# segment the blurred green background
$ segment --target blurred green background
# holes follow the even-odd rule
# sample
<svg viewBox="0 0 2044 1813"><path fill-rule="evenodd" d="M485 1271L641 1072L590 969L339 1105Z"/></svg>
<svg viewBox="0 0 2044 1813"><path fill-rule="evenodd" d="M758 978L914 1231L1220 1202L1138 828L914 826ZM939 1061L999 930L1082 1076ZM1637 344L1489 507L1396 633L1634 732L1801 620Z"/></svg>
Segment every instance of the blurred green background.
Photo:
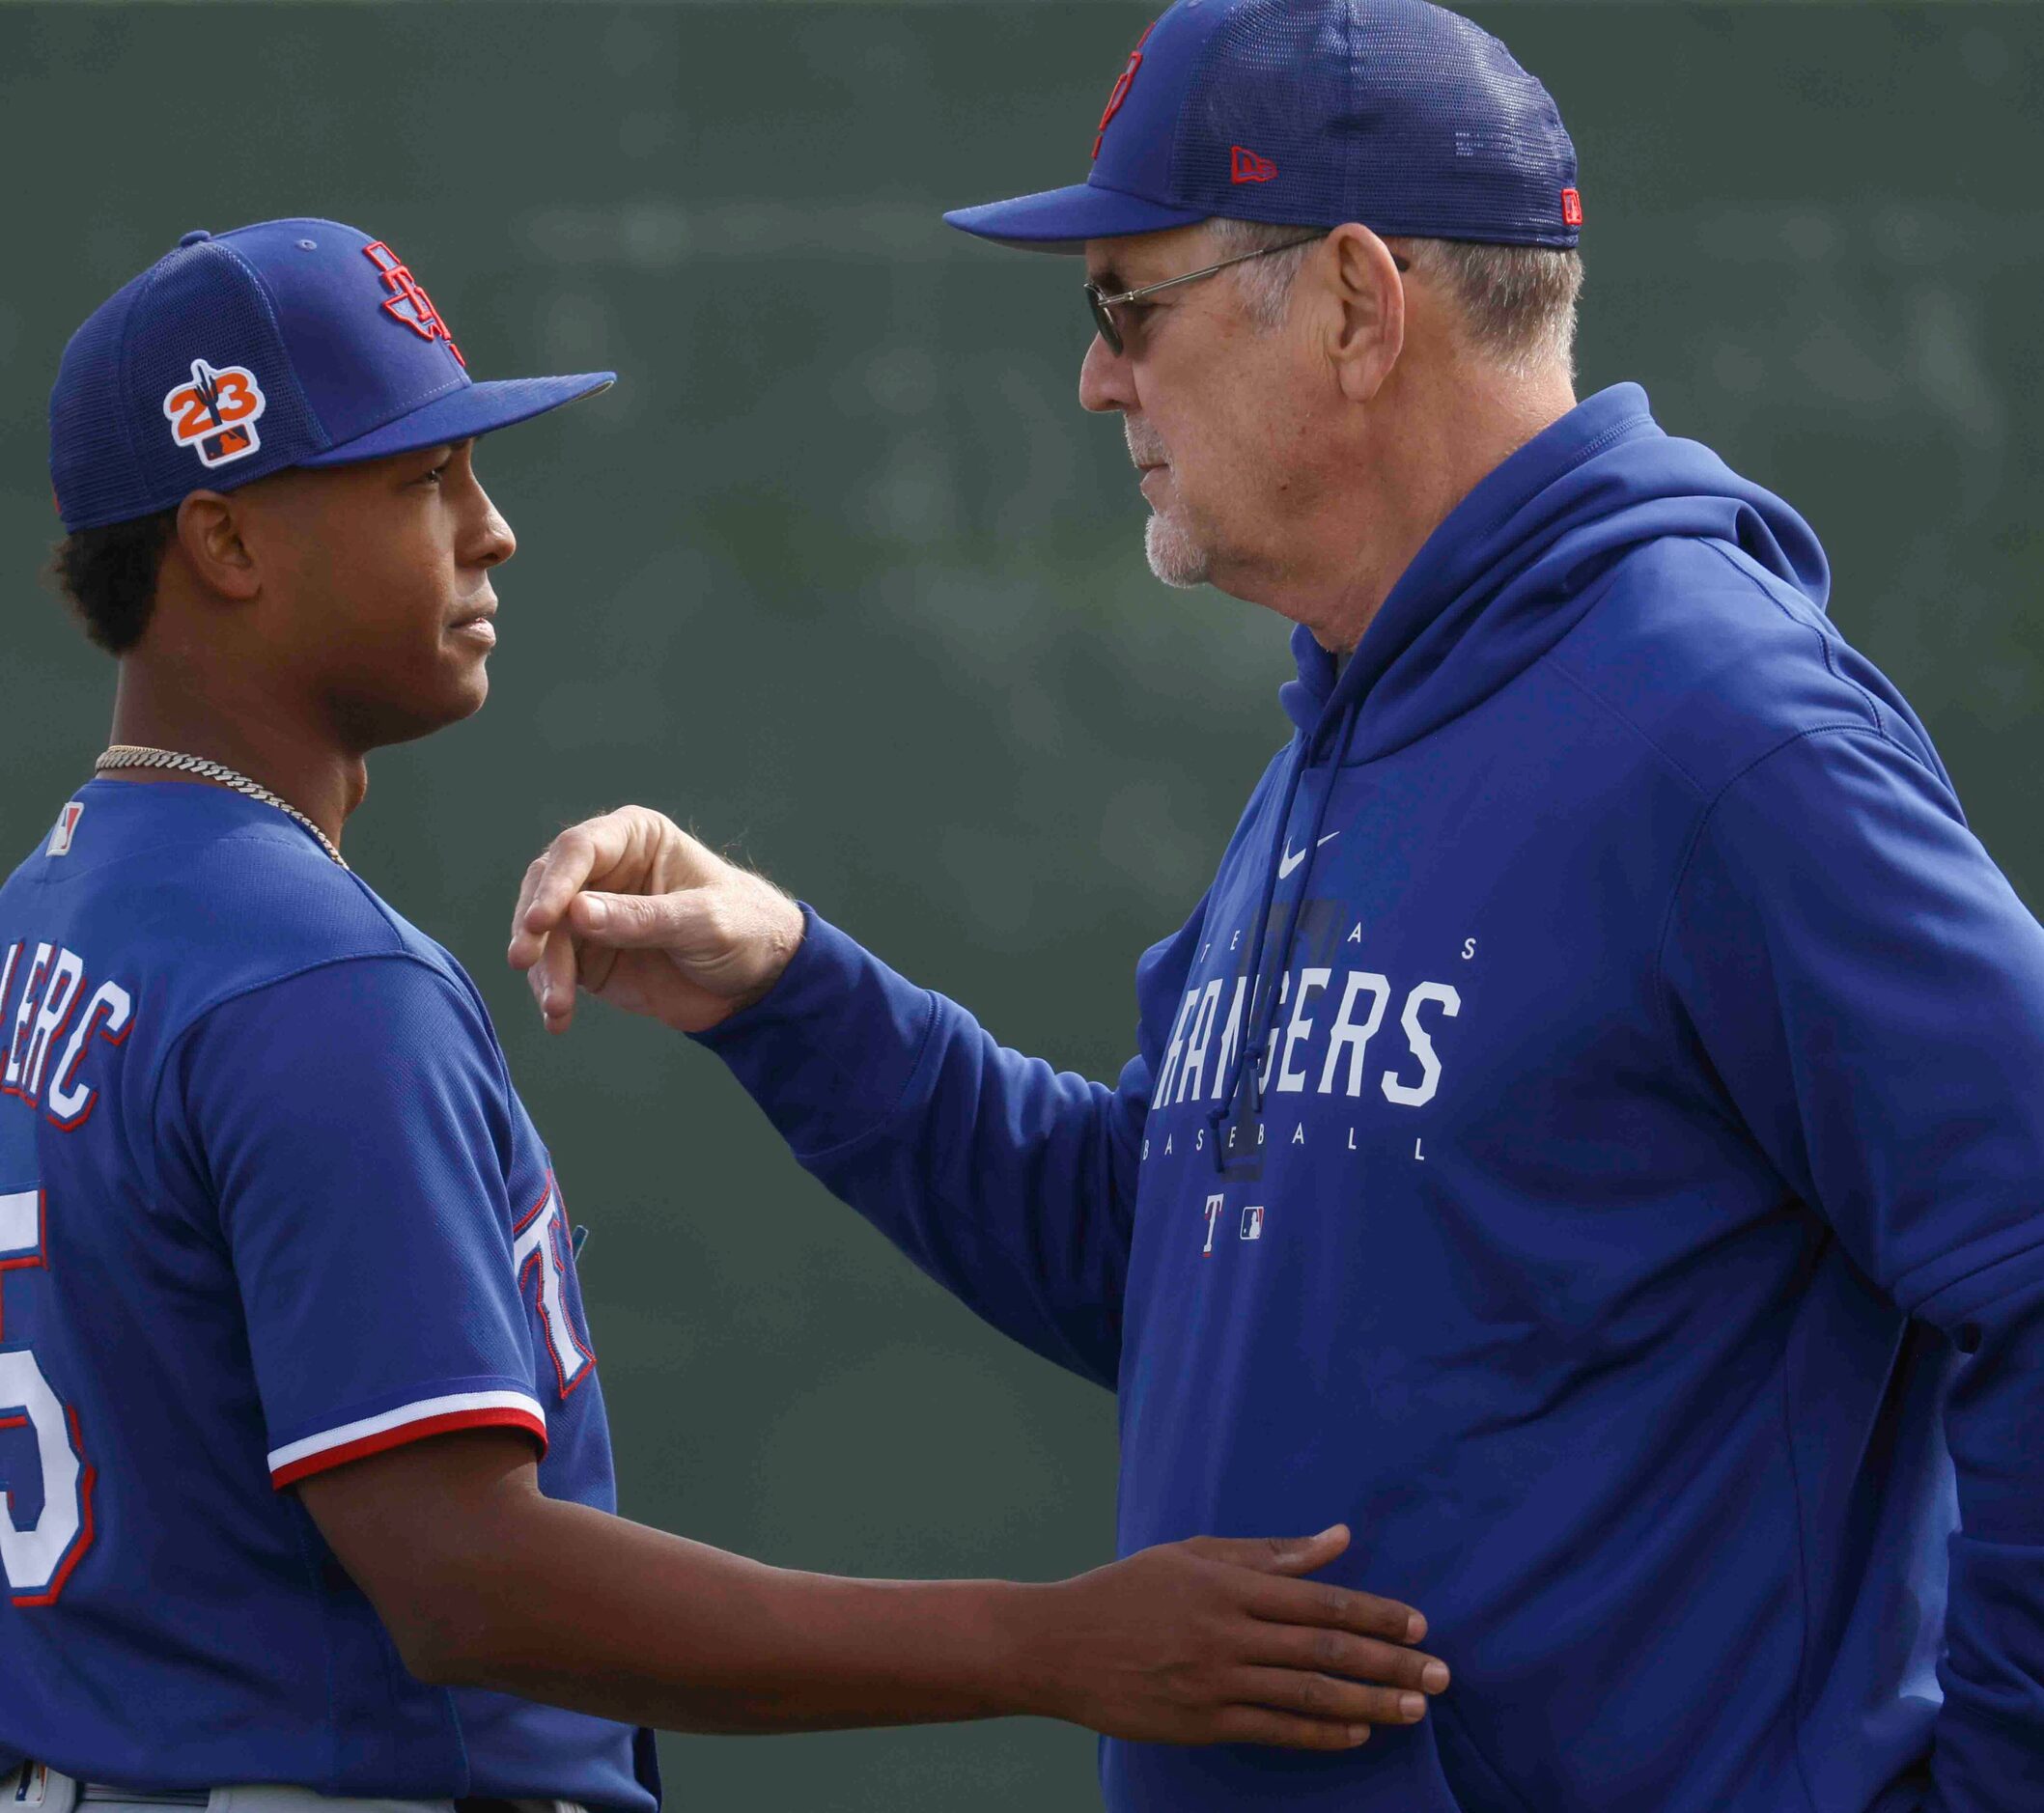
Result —
<svg viewBox="0 0 2044 1813"><path fill-rule="evenodd" d="M479 376L613 367L625 376L606 397L488 444L478 464L523 544L506 574L492 701L478 721L381 758L347 846L356 867L477 974L590 1246L581 1266L616 1427L626 1513L784 1564L876 1574L1054 1576L1107 1558L1114 1468L1111 1402L984 1331L803 1177L715 1063L679 1039L599 1012L549 1044L500 955L521 865L565 822L631 797L658 805L764 867L917 978L965 999L1007 1042L1110 1077L1133 1041L1132 961L1195 901L1283 720L1284 624L1219 595L1165 593L1142 565L1141 514L1118 432L1075 404L1085 330L1074 263L1002 254L942 229L938 209L1080 177L1101 100L1150 10L1126 4L434 4L427 5L0 5L0 540L13 576L0 631L0 849L26 851L102 746L111 674L34 579L52 536L42 406L65 336L101 298L191 229L294 212L336 215L389 238L433 292ZM1669 430L1700 436L1811 517L1834 559L1836 621L1905 688L1940 741L1977 828L2032 905L2041 904L2044 394L2044 10L2023 6L1528 4L1470 8L1551 85L1578 141L1589 221L1582 387L1641 379ZM1068 1728L1010 1724L769 1741L666 1739L671 1803L687 1809L1049 1809L1093 1804L1091 1741Z"/></svg>

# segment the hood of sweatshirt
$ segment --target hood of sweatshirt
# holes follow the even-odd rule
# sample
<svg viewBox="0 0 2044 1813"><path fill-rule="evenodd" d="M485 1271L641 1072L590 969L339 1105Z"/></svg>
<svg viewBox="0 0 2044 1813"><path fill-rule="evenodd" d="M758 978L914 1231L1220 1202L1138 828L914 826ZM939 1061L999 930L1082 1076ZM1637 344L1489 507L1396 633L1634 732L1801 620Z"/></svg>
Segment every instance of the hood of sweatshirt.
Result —
<svg viewBox="0 0 2044 1813"><path fill-rule="evenodd" d="M1736 548L1823 610L1831 589L1828 561L1812 530L1788 504L1742 477L1701 443L1667 435L1653 419L1644 390L1626 382L1592 396L1506 460L1474 488L1420 547L1343 667L1300 625L1291 638L1299 678L1281 687L1280 702L1297 730L1275 830L1265 851L1263 900L1252 945L1251 974L1261 979L1273 900L1284 872L1286 828L1303 773L1337 750L1344 767L1389 756L1471 711L1538 661L1569 634L1601 595L1600 580L1635 547L1671 538L1703 538ZM1278 1003L1271 990L1259 987L1254 1035L1241 1046L1222 1106L1212 1113L1217 1152L1252 1052L1264 1048ZM1309 894L1330 787L1304 848L1308 873L1298 902ZM1277 947L1290 949L1296 912Z"/></svg>
<svg viewBox="0 0 2044 1813"><path fill-rule="evenodd" d="M1565 637L1597 597L1596 580L1637 544L1671 537L1697 537L1731 544L1824 609L1830 590L1829 565L1812 530L1789 505L1736 473L1705 445L1666 434L1653 419L1644 390L1626 382L1596 394L1514 454L1479 483L1429 538L1386 599L1344 668L1301 626L1291 639L1300 677L1281 688L1281 703L1295 726L1317 750L1325 750L1330 727L1355 711L1344 761L1369 761L1412 743L1482 702Z"/></svg>

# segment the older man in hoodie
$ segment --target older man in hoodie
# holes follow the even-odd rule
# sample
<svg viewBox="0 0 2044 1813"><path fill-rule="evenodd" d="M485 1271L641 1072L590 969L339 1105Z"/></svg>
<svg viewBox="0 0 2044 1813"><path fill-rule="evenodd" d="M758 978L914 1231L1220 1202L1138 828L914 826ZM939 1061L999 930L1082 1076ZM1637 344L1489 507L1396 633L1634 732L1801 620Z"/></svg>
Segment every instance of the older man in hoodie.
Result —
<svg viewBox="0 0 2044 1813"><path fill-rule="evenodd" d="M1928 736L1898 693L1826 621L1827 561L1798 515L1694 443L1666 436L1630 384L1575 403L1569 352L1583 202L1554 103L1493 39L1421 0L1181 0L1138 44L1113 87L1087 183L951 215L969 233L1085 256L1095 325L1080 398L1123 417L1164 579L1210 583L1294 620L1293 736L1258 782L1206 898L1137 967L1141 1049L1110 1088L1004 1050L958 1005L914 987L826 922L636 807L570 830L528 874L512 942L551 1026L568 1024L576 986L698 1035L733 1068L813 1172L998 1328L1121 1395L1123 1548L1191 1533L1347 1519L1359 1538L1336 1573L1423 1605L1456 1680L1426 1721L1337 1758L1106 1743L1108 1805L1153 1813L1255 1806L1401 1813L2002 1813L2044 1799L2044 935L1972 835Z"/></svg>

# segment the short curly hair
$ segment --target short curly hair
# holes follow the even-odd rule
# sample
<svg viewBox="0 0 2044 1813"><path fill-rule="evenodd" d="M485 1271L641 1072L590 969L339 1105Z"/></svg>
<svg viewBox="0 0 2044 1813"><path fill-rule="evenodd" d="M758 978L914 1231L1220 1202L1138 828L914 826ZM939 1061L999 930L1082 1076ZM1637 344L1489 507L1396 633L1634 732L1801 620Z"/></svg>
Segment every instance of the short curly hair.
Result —
<svg viewBox="0 0 2044 1813"><path fill-rule="evenodd" d="M91 641L110 654L120 655L133 648L145 633L153 611L162 559L176 528L176 509L130 520L73 532L54 548L46 572L49 579L78 618Z"/></svg>

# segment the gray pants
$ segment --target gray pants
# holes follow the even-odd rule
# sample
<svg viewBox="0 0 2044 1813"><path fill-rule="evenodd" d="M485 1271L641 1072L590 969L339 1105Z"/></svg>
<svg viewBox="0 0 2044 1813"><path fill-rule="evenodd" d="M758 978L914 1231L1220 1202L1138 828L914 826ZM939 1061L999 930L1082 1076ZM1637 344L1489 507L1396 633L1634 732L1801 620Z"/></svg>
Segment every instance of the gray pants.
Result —
<svg viewBox="0 0 2044 1813"><path fill-rule="evenodd" d="M106 1813L457 1813L450 1799L396 1799L329 1798L302 1788L274 1785L233 1786L161 1796L77 1780L35 1763L0 1775L0 1813L74 1813L81 1807L104 1806ZM587 1813L578 1802L551 1799L514 1801L520 1813Z"/></svg>

